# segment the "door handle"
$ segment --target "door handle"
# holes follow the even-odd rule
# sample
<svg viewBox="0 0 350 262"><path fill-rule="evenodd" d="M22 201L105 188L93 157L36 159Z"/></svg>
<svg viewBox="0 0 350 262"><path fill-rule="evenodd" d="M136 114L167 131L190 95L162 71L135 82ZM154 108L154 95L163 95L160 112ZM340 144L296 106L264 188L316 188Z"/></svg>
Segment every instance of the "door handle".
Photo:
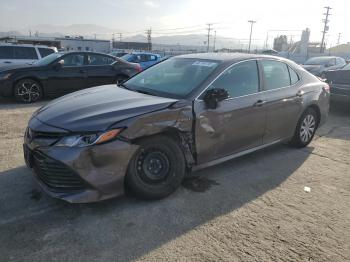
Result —
<svg viewBox="0 0 350 262"><path fill-rule="evenodd" d="M253 105L256 107L260 107L267 103L267 101L265 100L259 100Z"/></svg>
<svg viewBox="0 0 350 262"><path fill-rule="evenodd" d="M4 61L4 63L9 64L13 62L10 61Z"/></svg>
<svg viewBox="0 0 350 262"><path fill-rule="evenodd" d="M306 93L304 91L300 90L299 90L296 95L297 97L301 97Z"/></svg>

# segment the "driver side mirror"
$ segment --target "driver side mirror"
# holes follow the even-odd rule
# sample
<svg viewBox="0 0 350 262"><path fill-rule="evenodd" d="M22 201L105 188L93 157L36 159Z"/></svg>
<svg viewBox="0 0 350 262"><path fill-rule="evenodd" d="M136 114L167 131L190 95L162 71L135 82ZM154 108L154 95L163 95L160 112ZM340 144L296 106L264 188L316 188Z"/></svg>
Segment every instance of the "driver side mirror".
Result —
<svg viewBox="0 0 350 262"><path fill-rule="evenodd" d="M203 99L208 109L213 109L217 108L219 102L224 100L228 98L229 96L228 92L226 89L220 88L216 88L212 89L209 89L206 93Z"/></svg>
<svg viewBox="0 0 350 262"><path fill-rule="evenodd" d="M63 64L63 60L56 62L53 66L53 68L54 70L59 71L61 68L62 70Z"/></svg>

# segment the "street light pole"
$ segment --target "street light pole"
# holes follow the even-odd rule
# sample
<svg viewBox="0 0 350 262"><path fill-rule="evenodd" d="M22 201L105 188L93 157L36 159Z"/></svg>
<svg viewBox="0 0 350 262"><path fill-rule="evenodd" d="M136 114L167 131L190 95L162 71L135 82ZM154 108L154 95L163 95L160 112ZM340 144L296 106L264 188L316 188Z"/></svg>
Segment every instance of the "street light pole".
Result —
<svg viewBox="0 0 350 262"><path fill-rule="evenodd" d="M249 42L248 53L250 53L251 47L251 42L253 27L254 23L256 23L256 21L252 20L247 21L251 24L250 35Z"/></svg>

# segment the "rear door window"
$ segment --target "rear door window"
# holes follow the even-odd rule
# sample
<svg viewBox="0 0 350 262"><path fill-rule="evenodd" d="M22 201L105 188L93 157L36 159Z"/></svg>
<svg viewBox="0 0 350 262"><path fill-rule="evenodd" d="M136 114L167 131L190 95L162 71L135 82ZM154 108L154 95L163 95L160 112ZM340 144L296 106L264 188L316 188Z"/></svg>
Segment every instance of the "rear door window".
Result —
<svg viewBox="0 0 350 262"><path fill-rule="evenodd" d="M34 60L38 59L38 57L36 51L34 47L14 47L15 51L14 53L15 55L15 59L23 59Z"/></svg>
<svg viewBox="0 0 350 262"><path fill-rule="evenodd" d="M0 46L0 59L14 59L14 48L11 46Z"/></svg>
<svg viewBox="0 0 350 262"><path fill-rule="evenodd" d="M47 56L55 52L54 51L53 49L45 48L38 48L40 54L42 58Z"/></svg>
<svg viewBox="0 0 350 262"><path fill-rule="evenodd" d="M112 58L111 57L97 54L89 54L88 57L88 65L109 65L111 64L116 61Z"/></svg>
<svg viewBox="0 0 350 262"><path fill-rule="evenodd" d="M83 66L84 64L84 55L82 54L69 54L65 56L64 56L61 61L63 61L63 66L66 67L79 66Z"/></svg>
<svg viewBox="0 0 350 262"><path fill-rule="evenodd" d="M272 90L284 87L290 86L291 82L289 74L288 66L284 63L278 61L270 60L263 60L259 63L261 63L262 69L264 75L265 83L265 90Z"/></svg>
<svg viewBox="0 0 350 262"><path fill-rule="evenodd" d="M228 92L230 97L237 97L257 93L259 92L259 77L257 63L256 61L247 61L238 64L229 69L222 74L218 79L214 81L210 88L219 88L226 89Z"/></svg>

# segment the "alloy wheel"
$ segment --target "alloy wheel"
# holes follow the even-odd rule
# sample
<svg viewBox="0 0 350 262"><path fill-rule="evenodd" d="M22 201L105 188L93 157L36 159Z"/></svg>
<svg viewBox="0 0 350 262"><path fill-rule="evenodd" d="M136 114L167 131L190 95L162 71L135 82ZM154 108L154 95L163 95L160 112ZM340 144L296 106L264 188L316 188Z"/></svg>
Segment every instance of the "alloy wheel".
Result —
<svg viewBox="0 0 350 262"><path fill-rule="evenodd" d="M312 138L314 134L316 127L316 121L313 115L309 114L307 115L306 115L301 125L300 130L300 139L305 143L309 142Z"/></svg>
<svg viewBox="0 0 350 262"><path fill-rule="evenodd" d="M40 90L40 86L35 82L31 82L27 81L29 82L23 82L17 89L17 95L21 98L23 102L29 103L37 101L40 97L41 95Z"/></svg>

